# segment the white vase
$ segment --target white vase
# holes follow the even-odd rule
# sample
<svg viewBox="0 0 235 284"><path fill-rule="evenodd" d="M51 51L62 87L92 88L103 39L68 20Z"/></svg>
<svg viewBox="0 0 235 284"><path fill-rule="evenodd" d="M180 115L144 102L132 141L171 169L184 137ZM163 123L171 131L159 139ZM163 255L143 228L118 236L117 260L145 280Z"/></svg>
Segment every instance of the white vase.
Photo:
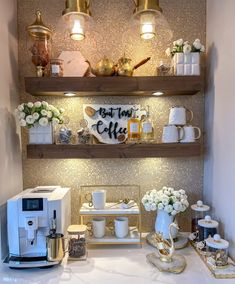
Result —
<svg viewBox="0 0 235 284"><path fill-rule="evenodd" d="M162 234L162 237L165 239L170 239L169 234L169 225L174 222L176 222L175 217L171 215L169 215L166 211L162 210L158 210L157 213L157 215L155 223L155 232L158 233ZM171 230L171 232L173 239L177 237L178 231L179 230L174 227L172 227Z"/></svg>
<svg viewBox="0 0 235 284"><path fill-rule="evenodd" d="M46 126L42 126L38 124L37 124L33 127L29 129L29 144L53 144L54 141L53 136L53 128L51 123Z"/></svg>
<svg viewBox="0 0 235 284"><path fill-rule="evenodd" d="M175 53L173 57L174 74L180 76L189 75L200 75L200 53L198 52L192 52L187 54L181 53Z"/></svg>

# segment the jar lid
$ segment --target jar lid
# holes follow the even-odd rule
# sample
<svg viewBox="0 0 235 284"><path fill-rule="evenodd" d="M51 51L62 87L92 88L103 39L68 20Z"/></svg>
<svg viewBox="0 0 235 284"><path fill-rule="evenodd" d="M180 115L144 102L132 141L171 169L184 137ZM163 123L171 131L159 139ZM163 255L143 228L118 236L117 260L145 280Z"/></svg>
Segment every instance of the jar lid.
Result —
<svg viewBox="0 0 235 284"><path fill-rule="evenodd" d="M219 224L217 221L210 219L212 218L208 215L204 217L206 218L204 219L202 219L198 221L198 225L202 226L200 227L209 228L217 228Z"/></svg>
<svg viewBox="0 0 235 284"><path fill-rule="evenodd" d="M29 35L33 37L34 38L40 38L44 39L45 38L49 39L51 37L52 33L52 32L49 27L48 27L43 23L42 19L42 15L41 11L38 10L36 13L36 18L35 22L28 26L27 28Z"/></svg>
<svg viewBox="0 0 235 284"><path fill-rule="evenodd" d="M68 232L68 233L72 234L79 233L85 233L87 229L87 226L85 225L70 225L67 230Z"/></svg>
<svg viewBox="0 0 235 284"><path fill-rule="evenodd" d="M206 241L206 245L209 247L217 249L227 249L229 246L229 242L223 239L222 240L219 234L215 234L213 238L211 237L207 238Z"/></svg>
<svg viewBox="0 0 235 284"><path fill-rule="evenodd" d="M204 205L202 201L200 200L198 200L197 203L192 205L191 208L192 210L196 211L205 212L210 210L210 207L208 205Z"/></svg>

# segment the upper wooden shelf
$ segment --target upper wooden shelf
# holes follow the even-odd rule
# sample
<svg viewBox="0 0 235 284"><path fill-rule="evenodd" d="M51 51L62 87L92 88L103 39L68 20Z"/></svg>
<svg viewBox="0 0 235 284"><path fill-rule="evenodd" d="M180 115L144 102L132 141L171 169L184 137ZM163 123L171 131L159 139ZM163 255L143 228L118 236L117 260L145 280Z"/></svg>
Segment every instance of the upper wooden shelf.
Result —
<svg viewBox="0 0 235 284"><path fill-rule="evenodd" d="M200 156L203 151L203 146L199 143L185 143L187 144L179 143L172 143L170 144L102 144L96 144L90 145L86 144L72 145L55 145L57 144L45 145L33 144L27 145L27 157L33 159L84 159L107 158L146 158L169 157L185 157Z"/></svg>
<svg viewBox="0 0 235 284"><path fill-rule="evenodd" d="M67 92L72 92L76 94L76 96L105 96L109 95L114 96L120 96L124 95L135 96L152 96L154 92L163 92L163 96L182 95L194 95L203 89L204 81L202 76L150 76L146 77L55 77L45 77L41 78L35 77L25 77L25 91L36 96L63 96Z"/></svg>

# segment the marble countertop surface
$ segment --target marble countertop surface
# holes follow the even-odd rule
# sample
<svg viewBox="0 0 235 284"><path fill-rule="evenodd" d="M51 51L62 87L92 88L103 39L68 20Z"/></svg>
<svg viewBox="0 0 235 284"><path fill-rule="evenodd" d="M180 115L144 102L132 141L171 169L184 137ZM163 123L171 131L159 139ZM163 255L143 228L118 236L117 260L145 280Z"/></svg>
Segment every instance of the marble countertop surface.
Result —
<svg viewBox="0 0 235 284"><path fill-rule="evenodd" d="M119 246L97 247L88 251L88 257L87 261L72 261L68 262L65 258L61 266L45 269L38 269L38 268L23 270L12 270L2 264L0 267L0 283L38 284L93 284L97 283L108 284L127 284L131 283L136 284L149 284L153 283L166 284L174 284L178 283L183 284L212 284L214 283L225 284L235 283L235 279L226 279L222 280L214 278L191 246L176 252L185 255L187 262L187 266L184 272L178 275L158 272L158 269L151 265L146 260L146 254L150 253L156 250L145 243L141 249L140 246Z"/></svg>

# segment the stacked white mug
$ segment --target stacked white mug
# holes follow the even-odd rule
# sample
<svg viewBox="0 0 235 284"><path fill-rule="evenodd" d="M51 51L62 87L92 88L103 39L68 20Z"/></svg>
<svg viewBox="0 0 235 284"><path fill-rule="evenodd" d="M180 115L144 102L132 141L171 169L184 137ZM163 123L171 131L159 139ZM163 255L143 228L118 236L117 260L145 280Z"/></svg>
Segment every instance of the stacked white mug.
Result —
<svg viewBox="0 0 235 284"><path fill-rule="evenodd" d="M194 142L200 138L201 136L201 132L200 128L192 126L193 125L188 124L191 123L193 119L193 112L183 106L175 106L170 109L169 120L169 121L168 125L165 125L163 129L162 142L165 143L189 143ZM198 131L198 135L194 134L196 129Z"/></svg>

